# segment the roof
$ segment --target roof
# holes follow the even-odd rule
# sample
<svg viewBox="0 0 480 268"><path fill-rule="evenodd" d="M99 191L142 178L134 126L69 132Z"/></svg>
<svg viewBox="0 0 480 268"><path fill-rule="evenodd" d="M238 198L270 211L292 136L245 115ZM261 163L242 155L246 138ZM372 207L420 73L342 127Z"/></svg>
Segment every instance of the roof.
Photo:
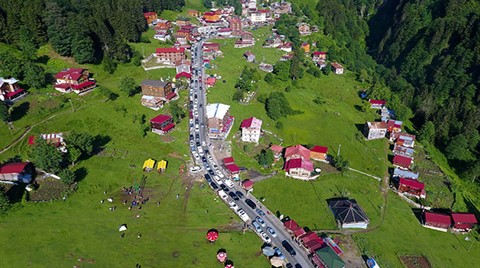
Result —
<svg viewBox="0 0 480 268"><path fill-rule="evenodd" d="M406 171L401 169L397 167L397 168L394 169L393 175L396 176L403 178L405 178L418 179L419 175L420 174L409 171Z"/></svg>
<svg viewBox="0 0 480 268"><path fill-rule="evenodd" d="M162 169L166 169L167 165L167 161L166 160L162 160L158 162L157 166L157 170Z"/></svg>
<svg viewBox="0 0 480 268"><path fill-rule="evenodd" d="M169 82L164 81L160 80L143 80L141 84L146 86L150 86L155 87L164 88Z"/></svg>
<svg viewBox="0 0 480 268"><path fill-rule="evenodd" d="M145 18L147 18L151 16L157 16L157 13L155 12L145 12L144 15Z"/></svg>
<svg viewBox="0 0 480 268"><path fill-rule="evenodd" d="M55 79L60 79L77 80L81 77L84 70L85 69L79 68L68 68L61 71L55 75Z"/></svg>
<svg viewBox="0 0 480 268"><path fill-rule="evenodd" d="M233 163L234 163L234 158L232 157L227 157L223 159L224 164L227 165Z"/></svg>
<svg viewBox="0 0 480 268"><path fill-rule="evenodd" d="M336 69L339 69L344 67L340 64L336 62L332 62L334 63L331 63L331 66Z"/></svg>
<svg viewBox="0 0 480 268"><path fill-rule="evenodd" d="M289 230L293 232L301 227L293 220L291 219L289 220L288 220L284 222L283 223L284 227Z"/></svg>
<svg viewBox="0 0 480 268"><path fill-rule="evenodd" d="M273 144L273 146L272 144L270 148L273 152L277 153L281 153L283 151L283 147L282 146Z"/></svg>
<svg viewBox="0 0 480 268"><path fill-rule="evenodd" d="M364 222L369 223L369 219L361 208L357 203L355 199L337 199L329 201L329 206L333 212L337 220L341 222L341 224L360 223Z"/></svg>
<svg viewBox="0 0 480 268"><path fill-rule="evenodd" d="M451 213L451 216L454 223L466 223L477 224L477 220L474 214L470 213Z"/></svg>
<svg viewBox="0 0 480 268"><path fill-rule="evenodd" d="M384 105L388 102L385 100L377 100L371 99L369 100L370 104L375 105L373 104L380 105Z"/></svg>
<svg viewBox="0 0 480 268"><path fill-rule="evenodd" d="M345 263L331 248L327 246L316 250L316 254L328 268L341 268L345 267Z"/></svg>
<svg viewBox="0 0 480 268"><path fill-rule="evenodd" d="M240 169L236 164L232 163L232 164L225 165L226 168L232 173L237 173L241 170Z"/></svg>
<svg viewBox="0 0 480 268"><path fill-rule="evenodd" d="M160 53L184 53L185 49L186 48L182 48L172 47L170 48L156 48L156 52L157 54Z"/></svg>
<svg viewBox="0 0 480 268"><path fill-rule="evenodd" d="M229 28L222 28L217 31L219 32L231 32L231 29Z"/></svg>
<svg viewBox="0 0 480 268"><path fill-rule="evenodd" d="M418 190L424 190L425 186L425 184L417 180L413 179L404 178L400 178L399 183L400 185L404 185L410 187L411 189Z"/></svg>
<svg viewBox="0 0 480 268"><path fill-rule="evenodd" d="M253 187L254 183L254 182L248 179L247 179L243 181L242 182L242 187L246 188L250 188Z"/></svg>
<svg viewBox="0 0 480 268"><path fill-rule="evenodd" d="M367 122L368 127L371 129L387 129L387 123L385 122Z"/></svg>
<svg viewBox="0 0 480 268"><path fill-rule="evenodd" d="M298 155L305 159L309 159L310 157L310 150L301 145L297 145L293 146L286 148L285 155L286 158L290 158L289 157L294 155Z"/></svg>
<svg viewBox="0 0 480 268"><path fill-rule="evenodd" d="M315 51L314 50L313 55L326 55L327 53L328 52L319 51Z"/></svg>
<svg viewBox="0 0 480 268"><path fill-rule="evenodd" d="M228 111L230 107L229 105L218 103L212 103L214 104L209 104L206 106L207 114L207 118L214 118L223 119Z"/></svg>
<svg viewBox="0 0 480 268"><path fill-rule="evenodd" d="M30 162L19 162L15 163L10 163L0 166L0 174L6 174L17 173L21 173Z"/></svg>
<svg viewBox="0 0 480 268"><path fill-rule="evenodd" d="M206 84L210 85L214 85L216 82L216 78L214 77L208 77L206 80Z"/></svg>
<svg viewBox="0 0 480 268"><path fill-rule="evenodd" d="M406 168L409 168L413 160L412 158L396 154L393 159L393 164L396 165Z"/></svg>
<svg viewBox="0 0 480 268"><path fill-rule="evenodd" d="M148 168L153 169L155 165L156 161L152 159L149 159L145 160L145 161L143 165L143 169Z"/></svg>
<svg viewBox="0 0 480 268"><path fill-rule="evenodd" d="M7 79L6 79L2 77L0 77L0 87L5 83L6 83L11 85L16 83L19 82L19 81L12 77L13 78Z"/></svg>
<svg viewBox="0 0 480 268"><path fill-rule="evenodd" d="M449 215L445 214L427 211L425 211L425 223L433 223L445 225L451 225L451 219Z"/></svg>
<svg viewBox="0 0 480 268"><path fill-rule="evenodd" d="M160 124L165 122L171 119L172 117L168 115L161 114L150 120L151 123L156 123Z"/></svg>
<svg viewBox="0 0 480 268"><path fill-rule="evenodd" d="M301 168L311 172L314 170L313 164L309 159L296 158L288 160L285 166L285 170L288 172L290 169L295 168Z"/></svg>
<svg viewBox="0 0 480 268"><path fill-rule="evenodd" d="M298 229L293 231L294 236L299 237L307 233L305 232L304 228L298 228Z"/></svg>
<svg viewBox="0 0 480 268"><path fill-rule="evenodd" d="M310 242L311 241L316 241L314 240L322 241L322 240L315 232L311 231L309 231L306 234L304 230L304 235L298 238L305 244L306 244ZM301 229L297 229L296 231L301 230L303 230L303 228L299 228Z"/></svg>
<svg viewBox="0 0 480 268"><path fill-rule="evenodd" d="M243 120L240 127L242 128L246 128L261 129L262 124L262 120L258 119L254 117L253 117Z"/></svg>
<svg viewBox="0 0 480 268"><path fill-rule="evenodd" d="M90 86L95 85L96 83L92 81L86 81L82 83L77 85L72 85L72 88L75 89L81 89L86 88Z"/></svg>
<svg viewBox="0 0 480 268"><path fill-rule="evenodd" d="M271 10L265 9L263 10L259 10L256 12L261 13L267 13Z"/></svg>
<svg viewBox="0 0 480 268"><path fill-rule="evenodd" d="M177 74L176 74L175 78L177 79L181 77L184 77L190 79L192 75L189 73L185 72L181 72Z"/></svg>
<svg viewBox="0 0 480 268"><path fill-rule="evenodd" d="M328 147L322 146L314 146L310 151L318 153L324 153L324 154L328 153Z"/></svg>

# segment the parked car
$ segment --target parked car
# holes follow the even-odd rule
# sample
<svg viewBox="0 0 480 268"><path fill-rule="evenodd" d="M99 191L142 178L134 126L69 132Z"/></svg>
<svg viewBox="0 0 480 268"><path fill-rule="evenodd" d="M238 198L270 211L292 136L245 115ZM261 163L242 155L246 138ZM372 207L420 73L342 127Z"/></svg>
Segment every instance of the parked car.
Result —
<svg viewBox="0 0 480 268"><path fill-rule="evenodd" d="M266 229L268 232L272 237L277 237L277 235L275 231L272 229L274 228L268 227Z"/></svg>
<svg viewBox="0 0 480 268"><path fill-rule="evenodd" d="M233 200L238 201L239 199L237 195L233 192L229 192L229 195Z"/></svg>
<svg viewBox="0 0 480 268"><path fill-rule="evenodd" d="M250 207L253 209L257 208L256 207L256 204L250 199L245 199L245 203Z"/></svg>
<svg viewBox="0 0 480 268"><path fill-rule="evenodd" d="M265 232L261 231L260 234L261 235L263 240L267 243L271 243L271 239L270 238Z"/></svg>
<svg viewBox="0 0 480 268"><path fill-rule="evenodd" d="M289 242L285 240L283 240L282 243L283 247L288 251L286 252L289 252L291 256L295 256L296 254L296 252Z"/></svg>
<svg viewBox="0 0 480 268"><path fill-rule="evenodd" d="M242 192L238 191L235 192L238 197L240 198L244 198L244 194Z"/></svg>
<svg viewBox="0 0 480 268"><path fill-rule="evenodd" d="M255 218L257 222L259 222L262 227L265 227L266 225L262 218L261 218L258 216Z"/></svg>
<svg viewBox="0 0 480 268"><path fill-rule="evenodd" d="M218 185L214 182L212 182L214 181L210 182L210 186L211 186L213 190L218 190L219 189Z"/></svg>
<svg viewBox="0 0 480 268"><path fill-rule="evenodd" d="M252 220L252 224L257 232L259 233L263 231L262 230L260 224L258 223L254 220L253 222Z"/></svg>
<svg viewBox="0 0 480 268"><path fill-rule="evenodd" d="M274 248L275 254L282 259L285 259L285 256L284 255L279 248L275 247Z"/></svg>
<svg viewBox="0 0 480 268"><path fill-rule="evenodd" d="M261 216L265 216L265 212L264 214L263 210L259 209L256 209L256 212Z"/></svg>

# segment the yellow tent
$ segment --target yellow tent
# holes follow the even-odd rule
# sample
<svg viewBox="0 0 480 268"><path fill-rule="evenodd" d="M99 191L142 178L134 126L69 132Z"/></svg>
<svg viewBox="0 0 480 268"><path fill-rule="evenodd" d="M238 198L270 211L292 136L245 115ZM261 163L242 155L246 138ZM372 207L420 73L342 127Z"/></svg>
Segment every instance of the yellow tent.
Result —
<svg viewBox="0 0 480 268"><path fill-rule="evenodd" d="M167 162L166 160L162 160L158 162L157 167L157 171L162 172L160 171L165 171L167 166Z"/></svg>
<svg viewBox="0 0 480 268"><path fill-rule="evenodd" d="M148 171L148 172L152 170L154 168L156 161L152 159L149 159L145 161L143 165L143 169L144 171Z"/></svg>

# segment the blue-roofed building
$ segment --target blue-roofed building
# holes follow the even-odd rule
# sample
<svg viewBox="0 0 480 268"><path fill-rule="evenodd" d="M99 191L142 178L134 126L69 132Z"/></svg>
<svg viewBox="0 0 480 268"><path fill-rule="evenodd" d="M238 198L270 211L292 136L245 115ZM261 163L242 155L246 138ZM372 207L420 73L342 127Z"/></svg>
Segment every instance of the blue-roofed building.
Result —
<svg viewBox="0 0 480 268"><path fill-rule="evenodd" d="M418 173L410 172L412 171L403 170L397 167L397 168L394 169L393 176L395 178L401 178L418 179L419 175Z"/></svg>

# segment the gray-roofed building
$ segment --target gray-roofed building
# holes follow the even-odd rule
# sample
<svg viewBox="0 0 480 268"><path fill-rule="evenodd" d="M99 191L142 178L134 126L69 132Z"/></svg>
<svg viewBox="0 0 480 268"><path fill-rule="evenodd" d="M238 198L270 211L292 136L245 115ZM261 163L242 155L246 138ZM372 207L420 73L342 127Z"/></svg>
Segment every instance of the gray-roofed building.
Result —
<svg viewBox="0 0 480 268"><path fill-rule="evenodd" d="M328 202L329 206L333 213L340 228L359 228L366 229L369 223L369 219L361 208L357 203L355 199L333 199Z"/></svg>
<svg viewBox="0 0 480 268"><path fill-rule="evenodd" d="M412 172L411 171L403 170L397 167L398 168L395 168L393 173L393 177L404 178L415 179L417 180L420 174Z"/></svg>

